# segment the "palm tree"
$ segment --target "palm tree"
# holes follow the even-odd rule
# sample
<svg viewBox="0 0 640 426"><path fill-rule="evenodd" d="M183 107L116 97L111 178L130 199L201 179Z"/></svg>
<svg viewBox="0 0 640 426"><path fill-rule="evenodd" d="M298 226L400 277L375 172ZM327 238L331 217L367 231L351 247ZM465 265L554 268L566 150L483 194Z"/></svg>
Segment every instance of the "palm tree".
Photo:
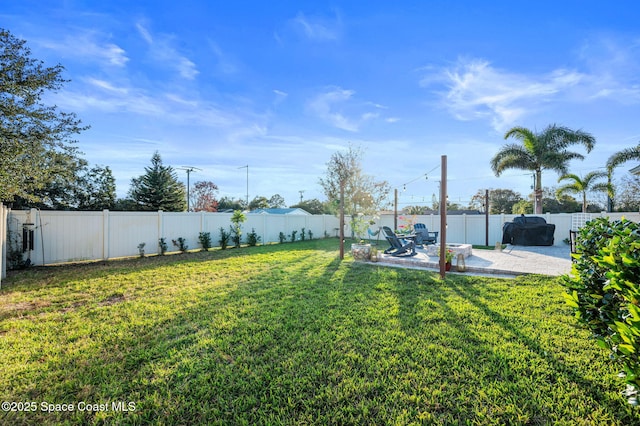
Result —
<svg viewBox="0 0 640 426"><path fill-rule="evenodd" d="M492 170L498 177L504 170L511 169L532 170L535 174L535 192L536 214L542 214L542 197L543 193L541 180L542 170L547 169L553 170L561 174L566 174L569 161L573 159L585 159L582 154L566 150L570 145L583 144L589 153L593 148L595 144L595 138L590 134L579 130L575 131L563 126L553 125L549 126L540 133L536 133L523 127L514 127L506 132L504 139L512 137L521 141L522 144L505 144L491 161Z"/></svg>
<svg viewBox="0 0 640 426"><path fill-rule="evenodd" d="M595 171L589 173L583 178L582 178L575 174L565 174L558 179L558 182L565 181L572 181L564 185L557 189L556 194L558 198L565 193L582 194L582 212L587 213L587 192L592 191L600 191L607 192L607 183L596 182L596 180L607 176L607 172L603 171Z"/></svg>
<svg viewBox="0 0 640 426"><path fill-rule="evenodd" d="M613 172L615 168L624 163L631 160L640 160L640 142L636 147L628 148L613 154L607 161L608 179L607 187L608 199L608 210L610 213L613 209L613 202L615 195L612 179Z"/></svg>

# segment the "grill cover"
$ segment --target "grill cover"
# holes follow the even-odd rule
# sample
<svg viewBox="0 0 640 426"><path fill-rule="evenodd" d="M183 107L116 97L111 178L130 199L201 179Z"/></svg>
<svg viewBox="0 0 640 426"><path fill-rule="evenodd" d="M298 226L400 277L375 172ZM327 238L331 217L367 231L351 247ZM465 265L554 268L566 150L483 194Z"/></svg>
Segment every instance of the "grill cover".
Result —
<svg viewBox="0 0 640 426"><path fill-rule="evenodd" d="M520 217L514 218L513 222L508 222L503 225L503 234L502 243L507 244L529 246L551 246L554 242L555 224L547 224L545 219L540 217L526 217L523 215Z"/></svg>

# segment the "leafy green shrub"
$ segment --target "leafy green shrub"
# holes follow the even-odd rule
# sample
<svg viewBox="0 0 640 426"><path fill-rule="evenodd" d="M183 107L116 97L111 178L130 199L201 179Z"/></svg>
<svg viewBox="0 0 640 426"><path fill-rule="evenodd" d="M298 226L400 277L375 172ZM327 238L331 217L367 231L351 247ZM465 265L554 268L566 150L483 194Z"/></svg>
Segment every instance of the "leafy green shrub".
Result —
<svg viewBox="0 0 640 426"><path fill-rule="evenodd" d="M312 240L313 236L313 234L311 230L309 228L308 233L309 240Z"/></svg>
<svg viewBox="0 0 640 426"><path fill-rule="evenodd" d="M173 245L177 247L183 253L184 253L188 250L188 246L186 242L188 240L184 239L186 238L180 237L176 239L178 240L172 240Z"/></svg>
<svg viewBox="0 0 640 426"><path fill-rule="evenodd" d="M259 241L260 241L261 237L257 235L257 234L254 228L252 228L251 232L247 234L247 242L249 246L256 246Z"/></svg>
<svg viewBox="0 0 640 426"><path fill-rule="evenodd" d="M211 236L209 232L200 232L198 238L201 245L203 251L207 251L212 245Z"/></svg>
<svg viewBox="0 0 640 426"><path fill-rule="evenodd" d="M286 240L286 235L281 231L279 234L279 241L281 244L285 242Z"/></svg>
<svg viewBox="0 0 640 426"><path fill-rule="evenodd" d="M8 231L8 235L7 260L7 265L8 269L13 270L22 269L28 266L24 258L22 248L22 240L17 232Z"/></svg>
<svg viewBox="0 0 640 426"><path fill-rule="evenodd" d="M291 242L295 242L296 241L296 237L297 231L295 230L293 230L291 234Z"/></svg>
<svg viewBox="0 0 640 426"><path fill-rule="evenodd" d="M226 231L223 227L220 227L220 237L219 242L222 250L226 249L227 248L230 237L230 233Z"/></svg>
<svg viewBox="0 0 640 426"><path fill-rule="evenodd" d="M246 216L241 210L236 210L233 215L231 219L232 224L231 227L231 239L234 244L236 248L239 248L240 246L242 234L242 228L241 224L246 221Z"/></svg>
<svg viewBox="0 0 640 426"><path fill-rule="evenodd" d="M631 404L637 405L640 388L640 299L640 225L625 219L612 221L602 217L589 222L579 232L576 239L576 251L571 276L564 276L561 280L567 291L565 298L568 305L572 307L579 322L589 330L600 346L610 351L610 358L621 364L627 388L625 392Z"/></svg>
<svg viewBox="0 0 640 426"><path fill-rule="evenodd" d="M165 254L168 249L168 245L165 238L163 236L161 239L160 237L158 242L159 248L159 254L161 255L165 255Z"/></svg>
<svg viewBox="0 0 640 426"><path fill-rule="evenodd" d="M306 237L305 230L304 226L301 230L301 232L300 237L301 241L305 241Z"/></svg>

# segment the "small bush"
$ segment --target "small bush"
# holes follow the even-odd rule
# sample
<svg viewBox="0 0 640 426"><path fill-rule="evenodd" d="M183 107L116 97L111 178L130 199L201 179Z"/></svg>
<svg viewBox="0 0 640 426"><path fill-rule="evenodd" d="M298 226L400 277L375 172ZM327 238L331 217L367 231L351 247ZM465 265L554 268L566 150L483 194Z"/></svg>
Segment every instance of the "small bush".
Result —
<svg viewBox="0 0 640 426"><path fill-rule="evenodd" d="M311 230L309 228L308 233L309 240L312 240L313 236L313 234Z"/></svg>
<svg viewBox="0 0 640 426"><path fill-rule="evenodd" d="M231 240L234 244L236 248L240 247L242 235L242 228L241 224L246 221L246 216L241 210L236 210L233 214L231 221L234 225L230 226L231 229Z"/></svg>
<svg viewBox="0 0 640 426"><path fill-rule="evenodd" d="M173 245L177 247L181 251L179 252L185 253L188 249L187 241L184 237L180 237L176 239L178 240L172 240Z"/></svg>
<svg viewBox="0 0 640 426"><path fill-rule="evenodd" d="M610 351L610 358L621 365L627 388L625 392L631 404L638 405L638 393L640 389L640 308L637 303L640 299L640 225L625 219L610 222L604 217L589 222L579 232L576 239L576 251L571 276L564 276L561 280L567 291L565 298L568 305L572 307L578 322L591 331L592 337L597 340L598 345Z"/></svg>
<svg viewBox="0 0 640 426"><path fill-rule="evenodd" d="M139 256L142 258L145 257L145 252L144 248L146 244L146 243L142 242L144 243L140 243L137 247L139 252Z"/></svg>
<svg viewBox="0 0 640 426"><path fill-rule="evenodd" d="M226 231L223 227L220 227L220 237L219 242L222 250L226 249L228 245L230 237L230 233Z"/></svg>
<svg viewBox="0 0 640 426"><path fill-rule="evenodd" d="M291 234L291 242L295 242L296 241L296 237L297 231L295 230L293 230Z"/></svg>
<svg viewBox="0 0 640 426"><path fill-rule="evenodd" d="M305 241L306 237L305 229L304 226L301 230L301 232L300 237L301 241Z"/></svg>
<svg viewBox="0 0 640 426"><path fill-rule="evenodd" d="M158 242L159 250L159 254L161 255L165 255L165 254L168 249L168 245L165 238L163 236L161 239L160 237Z"/></svg>
<svg viewBox="0 0 640 426"><path fill-rule="evenodd" d="M279 241L281 244L286 242L286 235L281 231L279 234Z"/></svg>
<svg viewBox="0 0 640 426"><path fill-rule="evenodd" d="M8 238L7 256L6 260L8 269L12 270L23 269L28 266L26 261L24 259L22 248L22 241L18 233L14 232L8 231Z"/></svg>
<svg viewBox="0 0 640 426"><path fill-rule="evenodd" d="M261 237L257 235L257 234L254 228L252 228L251 232L247 234L247 244L250 246L256 246L259 241L260 241Z"/></svg>
<svg viewBox="0 0 640 426"><path fill-rule="evenodd" d="M198 238L203 251L207 251L210 247L211 249L212 243L211 236L209 232L200 232Z"/></svg>

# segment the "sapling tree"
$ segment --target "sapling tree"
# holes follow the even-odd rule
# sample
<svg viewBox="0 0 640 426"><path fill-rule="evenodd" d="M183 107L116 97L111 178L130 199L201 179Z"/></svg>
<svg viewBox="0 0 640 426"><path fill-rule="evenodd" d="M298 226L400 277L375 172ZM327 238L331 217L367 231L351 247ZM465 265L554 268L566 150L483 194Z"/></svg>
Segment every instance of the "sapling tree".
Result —
<svg viewBox="0 0 640 426"><path fill-rule="evenodd" d="M231 240L236 248L240 247L242 235L242 225L246 220L246 216L241 210L235 210L231 219L232 225L230 225L231 231Z"/></svg>

